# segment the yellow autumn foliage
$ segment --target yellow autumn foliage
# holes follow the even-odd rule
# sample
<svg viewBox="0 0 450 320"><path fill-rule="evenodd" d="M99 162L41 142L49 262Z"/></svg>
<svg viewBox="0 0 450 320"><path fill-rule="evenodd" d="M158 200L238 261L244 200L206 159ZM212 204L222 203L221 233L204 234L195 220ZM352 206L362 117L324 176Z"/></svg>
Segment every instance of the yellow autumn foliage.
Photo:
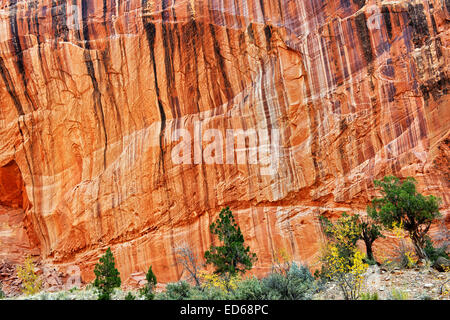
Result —
<svg viewBox="0 0 450 320"><path fill-rule="evenodd" d="M199 277L202 283L202 287L210 289L213 288L218 289L224 293L230 290L235 290L238 286L238 285L242 280L241 276L237 275L233 276L228 279L217 274L211 273L206 272L208 271L199 271Z"/></svg>
<svg viewBox="0 0 450 320"><path fill-rule="evenodd" d="M32 258L30 256L26 258L23 266L17 266L17 273L18 277L22 282L22 293L28 295L32 295L40 292L42 283L35 271L35 265Z"/></svg>

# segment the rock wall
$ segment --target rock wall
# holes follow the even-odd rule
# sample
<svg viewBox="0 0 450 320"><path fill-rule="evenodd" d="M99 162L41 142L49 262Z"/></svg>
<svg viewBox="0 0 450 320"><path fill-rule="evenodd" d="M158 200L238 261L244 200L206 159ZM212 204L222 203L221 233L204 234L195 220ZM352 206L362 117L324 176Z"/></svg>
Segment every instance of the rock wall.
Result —
<svg viewBox="0 0 450 320"><path fill-rule="evenodd" d="M91 281L94 264L109 245L114 251L123 280L152 266L161 282L178 280L183 270L175 262L175 247L187 241L201 256L213 240L207 228L223 206L230 205L248 241L260 258L254 272L261 274L269 270L274 252L284 247L293 259L314 264L322 237L317 218L319 214L334 215L342 211L363 212L374 191L372 180L388 174L416 177L422 192L443 198L442 213L449 213L450 170L449 37L450 3L446 0L399 1L339 0L221 0L103 0L0 0L0 168L0 200L5 207L22 207L23 213L16 226L29 236L21 245L37 248L43 261L63 267L75 264L81 268L84 281ZM238 142L239 137L230 136L236 155L211 142L227 138L227 130L255 130L256 134ZM18 164L13 179L1 177L11 163ZM2 242L1 256L8 258L12 250ZM182 141L185 151L178 153ZM177 154L182 163L173 160Z"/></svg>

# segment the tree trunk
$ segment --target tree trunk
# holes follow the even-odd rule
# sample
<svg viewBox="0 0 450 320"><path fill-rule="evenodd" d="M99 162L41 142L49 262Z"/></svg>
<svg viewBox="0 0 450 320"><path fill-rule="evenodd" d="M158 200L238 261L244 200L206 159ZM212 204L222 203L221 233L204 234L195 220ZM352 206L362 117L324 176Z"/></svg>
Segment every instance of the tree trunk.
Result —
<svg viewBox="0 0 450 320"><path fill-rule="evenodd" d="M367 260L370 260L375 261L373 254L372 245L373 241L366 237L363 238L366 248L366 255Z"/></svg>
<svg viewBox="0 0 450 320"><path fill-rule="evenodd" d="M375 261L373 254L372 246L372 242L368 241L366 242L365 243L366 247L366 251L367 259L373 261Z"/></svg>
<svg viewBox="0 0 450 320"><path fill-rule="evenodd" d="M423 248L424 246L424 239L423 239L418 235L414 233L412 234L411 235L411 239L413 243L416 254L417 255L419 259L427 259L427 256Z"/></svg>

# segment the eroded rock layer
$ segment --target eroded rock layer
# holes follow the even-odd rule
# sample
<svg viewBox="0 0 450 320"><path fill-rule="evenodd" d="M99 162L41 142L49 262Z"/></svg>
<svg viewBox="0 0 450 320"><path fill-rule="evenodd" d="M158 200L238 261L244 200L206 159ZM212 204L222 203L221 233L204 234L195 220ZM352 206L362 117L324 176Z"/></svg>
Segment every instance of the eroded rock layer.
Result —
<svg viewBox="0 0 450 320"><path fill-rule="evenodd" d="M230 205L249 244L260 258L254 272L265 273L272 263L273 253L283 248L296 260L314 263L322 237L316 216L344 212L363 212L374 191L372 180L390 174L416 177L422 192L443 198L442 213L447 214L450 201L449 149L450 145L449 62L449 34L450 4L447 0L398 1L332 0L208 0L105 0L0 0L0 154L0 214L15 218L2 218L0 231L13 230L22 237L1 236L15 247L1 245L1 256L6 259L17 248L38 248L41 259L59 266L79 265L85 282L93 279L93 265L108 246L113 249L122 278L146 270L151 263L160 282L177 280L183 271L175 262L175 247L186 240L200 256L212 242L208 227L223 206ZM257 154L249 136L231 155L210 141L226 140L228 130L256 131ZM180 163L173 160L181 143L189 136ZM15 227L8 227L4 221L17 221ZM203 142L196 138L209 131ZM178 128L187 130L181 139Z"/></svg>

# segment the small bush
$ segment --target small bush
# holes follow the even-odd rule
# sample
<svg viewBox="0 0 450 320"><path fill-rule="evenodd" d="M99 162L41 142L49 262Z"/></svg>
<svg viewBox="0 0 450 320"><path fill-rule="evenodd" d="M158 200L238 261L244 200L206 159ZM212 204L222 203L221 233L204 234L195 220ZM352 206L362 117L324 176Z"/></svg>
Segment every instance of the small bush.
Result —
<svg viewBox="0 0 450 320"><path fill-rule="evenodd" d="M361 293L360 296L360 300L379 300L379 296L377 292L372 293L368 292L366 293Z"/></svg>
<svg viewBox="0 0 450 320"><path fill-rule="evenodd" d="M336 281L343 295L345 300L358 300L360 292L364 279L364 275L368 267L368 266L363 260L363 255L355 247L349 256L342 256L337 246L329 243L322 257L323 266L322 267L323 272L328 280Z"/></svg>
<svg viewBox="0 0 450 320"><path fill-rule="evenodd" d="M154 288L155 290L157 284L157 280L155 275L152 270L152 266L150 266L148 271L146 275L147 284L142 288L139 291L141 295L141 296L145 297L146 300L153 300L155 296L154 292Z"/></svg>
<svg viewBox="0 0 450 320"><path fill-rule="evenodd" d="M409 294L406 292L399 289L393 289L390 294L390 299L393 300L409 300Z"/></svg>
<svg viewBox="0 0 450 320"><path fill-rule="evenodd" d="M125 296L125 300L135 300L135 296L130 292L127 292L129 293Z"/></svg>
<svg viewBox="0 0 450 320"><path fill-rule="evenodd" d="M366 257L366 258L363 259L363 262L369 265L369 266L378 265L377 261L374 259L370 259Z"/></svg>
<svg viewBox="0 0 450 320"><path fill-rule="evenodd" d="M312 298L313 294L317 292L318 288L313 276L312 276L307 267L304 266L298 267L296 263L292 263L291 267L286 275L278 273L273 273L261 280L262 283L263 297L267 299L280 300L307 300Z"/></svg>
<svg viewBox="0 0 450 320"><path fill-rule="evenodd" d="M447 244L444 244L443 246L435 248L431 239L427 238L424 250L429 260L433 263L440 257L444 257L444 258L448 259L450 258L447 252Z"/></svg>
<svg viewBox="0 0 450 320"><path fill-rule="evenodd" d="M394 255L392 258L393 261L398 267L407 269L412 268L417 264L417 260L415 255L413 246L411 240L407 238L405 240L405 233L403 223L398 223L394 222L392 225L392 231L395 237L398 241L398 245L394 249Z"/></svg>
<svg viewBox="0 0 450 320"><path fill-rule="evenodd" d="M267 300L267 295L265 289L262 284L260 280L254 277L244 280L240 282L238 287L233 293L233 297L238 300Z"/></svg>
<svg viewBox="0 0 450 320"><path fill-rule="evenodd" d="M399 256L397 258L398 263L401 268L409 269L414 267L417 263L417 260L416 260L412 251L408 251L404 252L400 252Z"/></svg>
<svg viewBox="0 0 450 320"><path fill-rule="evenodd" d="M40 292L42 283L35 271L35 266L32 258L30 256L26 258L23 266L17 266L17 274L18 278L22 281L22 292L26 295L32 295Z"/></svg>
<svg viewBox="0 0 450 320"><path fill-rule="evenodd" d="M191 287L188 282L184 281L179 281L179 282L167 284L166 289L166 291L159 296L159 299L166 300L186 300L190 298L191 294Z"/></svg>
<svg viewBox="0 0 450 320"><path fill-rule="evenodd" d="M3 291L2 292L3 286L2 288L2 283L0 283L0 299L6 298L5 297L5 295Z"/></svg>
<svg viewBox="0 0 450 320"><path fill-rule="evenodd" d="M192 287L194 288L191 288L190 300L229 300L233 299L233 298L230 292L226 291L224 291L216 287L206 287L202 288L196 287Z"/></svg>
<svg viewBox="0 0 450 320"><path fill-rule="evenodd" d="M214 287L224 292L229 292L235 290L238 286L238 285L242 280L240 275L235 275L228 277L228 275L220 275L215 273L211 274L206 272L207 271L203 271L199 273L199 278L201 281L201 288L210 288Z"/></svg>

